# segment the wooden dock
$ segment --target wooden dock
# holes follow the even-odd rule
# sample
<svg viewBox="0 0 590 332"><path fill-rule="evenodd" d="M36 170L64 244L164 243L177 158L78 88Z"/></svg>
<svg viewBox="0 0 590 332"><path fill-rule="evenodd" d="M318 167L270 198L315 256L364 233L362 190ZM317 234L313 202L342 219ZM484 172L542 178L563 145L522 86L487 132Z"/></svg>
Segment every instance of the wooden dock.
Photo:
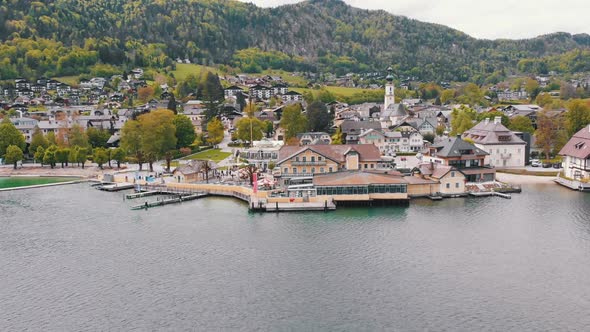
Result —
<svg viewBox="0 0 590 332"><path fill-rule="evenodd" d="M157 195L159 195L163 193L159 191L148 191L146 192L141 192L130 194L125 195L125 198L128 199L133 199L147 197Z"/></svg>
<svg viewBox="0 0 590 332"><path fill-rule="evenodd" d="M116 183L114 184L105 184L97 186L96 188L103 191L114 192L125 190L132 189L136 186L135 185L131 183Z"/></svg>
<svg viewBox="0 0 590 332"><path fill-rule="evenodd" d="M511 195L509 194L498 192L493 191L489 191L487 192L470 192L469 194L470 196L479 197L483 197L496 196L507 199L511 199Z"/></svg>
<svg viewBox="0 0 590 332"><path fill-rule="evenodd" d="M208 195L205 193L197 193L193 194L185 195L180 195L176 197L149 202L146 201L144 204L136 205L131 207L132 210L138 210L161 206L170 204L174 204L183 202L198 199Z"/></svg>
<svg viewBox="0 0 590 332"><path fill-rule="evenodd" d="M324 201L326 202L301 202L297 203L291 202L286 203L272 202L269 203L261 201L256 202L251 202L250 206L250 210L254 211L263 212L286 212L309 211L332 211L336 210L336 205L332 202Z"/></svg>

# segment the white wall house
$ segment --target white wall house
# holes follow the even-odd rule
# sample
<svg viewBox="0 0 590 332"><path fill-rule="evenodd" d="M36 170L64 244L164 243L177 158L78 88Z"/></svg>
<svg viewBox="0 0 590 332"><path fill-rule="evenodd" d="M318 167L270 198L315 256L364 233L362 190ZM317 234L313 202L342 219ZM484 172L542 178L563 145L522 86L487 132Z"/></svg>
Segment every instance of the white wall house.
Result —
<svg viewBox="0 0 590 332"><path fill-rule="evenodd" d="M583 180L590 180L590 124L577 132L562 149L559 153L563 158L563 171L565 176L578 181Z"/></svg>
<svg viewBox="0 0 590 332"><path fill-rule="evenodd" d="M493 121L485 119L469 130L463 133L462 137L471 139L477 147L483 150L489 154L485 159L484 164L499 168L524 167L525 163L526 142L517 136L511 131L501 124L501 117L495 117Z"/></svg>

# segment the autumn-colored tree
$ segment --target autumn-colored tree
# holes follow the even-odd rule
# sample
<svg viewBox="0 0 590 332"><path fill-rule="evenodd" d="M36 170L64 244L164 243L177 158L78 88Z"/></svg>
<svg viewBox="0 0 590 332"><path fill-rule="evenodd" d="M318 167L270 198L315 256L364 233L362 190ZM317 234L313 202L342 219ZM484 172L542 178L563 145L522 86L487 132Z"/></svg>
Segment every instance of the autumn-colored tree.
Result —
<svg viewBox="0 0 590 332"><path fill-rule="evenodd" d="M139 164L139 170L141 171L143 167L143 163L145 162L145 156L144 152L142 148L142 141L143 131L140 122L137 120L128 120L124 125L122 129L121 140L121 148L129 155L133 157L135 162Z"/></svg>
<svg viewBox="0 0 590 332"><path fill-rule="evenodd" d="M137 89L137 96L138 100L142 103L146 103L153 98L154 98L155 92L154 88L151 86L147 86L145 87L141 87Z"/></svg>
<svg viewBox="0 0 590 332"><path fill-rule="evenodd" d="M56 157L57 147L58 146L52 145L46 149L43 159L43 163L49 165L53 169L55 166L57 161Z"/></svg>
<svg viewBox="0 0 590 332"><path fill-rule="evenodd" d="M224 137L224 129L223 125L219 119L217 118L212 118L207 125L207 130L208 136L207 141L214 146L222 142L222 141Z"/></svg>
<svg viewBox="0 0 590 332"><path fill-rule="evenodd" d="M543 151L547 159L549 159L552 150L559 150L565 143L567 136L567 132L564 127L564 121L563 117L559 117L553 118L549 116L545 110L537 113L537 130L535 131L536 143Z"/></svg>
<svg viewBox="0 0 590 332"><path fill-rule="evenodd" d="M258 119L254 117L242 117L236 124L236 137L241 140L250 142L256 140L260 140L263 136L263 122Z"/></svg>
<svg viewBox="0 0 590 332"><path fill-rule="evenodd" d="M332 135L331 140L332 138L332 143L330 144L339 145L344 144L344 135L340 127L339 126L336 130L336 132Z"/></svg>
<svg viewBox="0 0 590 332"><path fill-rule="evenodd" d="M474 121L477 117L477 112L471 108L464 106L459 107L461 108L456 108L452 110L451 117L451 135L453 136L458 134L462 134L465 131L471 129L474 125Z"/></svg>
<svg viewBox="0 0 590 332"><path fill-rule="evenodd" d="M548 93L542 93L538 94L535 100L535 103L540 106L544 108L544 107L549 106L552 104L553 100L552 96Z"/></svg>
<svg viewBox="0 0 590 332"><path fill-rule="evenodd" d="M48 147L49 143L38 126L35 126L33 133L31 137L31 142L29 146L29 155L36 153L38 147L42 147L44 149Z"/></svg>
<svg viewBox="0 0 590 332"><path fill-rule="evenodd" d="M142 133L141 142L141 149L144 153L149 166L150 171L153 172L153 163L161 158L166 157L167 169L170 169L171 155L166 153L175 149L177 141L176 134L176 129L174 125L174 114L171 110L160 109L140 116L138 120L140 124Z"/></svg>

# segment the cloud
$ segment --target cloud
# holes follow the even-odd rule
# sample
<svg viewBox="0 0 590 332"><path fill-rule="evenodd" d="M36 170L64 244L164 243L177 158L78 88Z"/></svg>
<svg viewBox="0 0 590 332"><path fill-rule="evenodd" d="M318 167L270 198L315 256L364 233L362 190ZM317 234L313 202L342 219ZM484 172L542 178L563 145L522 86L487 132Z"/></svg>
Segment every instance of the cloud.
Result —
<svg viewBox="0 0 590 332"><path fill-rule="evenodd" d="M507 0L485 1L463 0L358 0L345 0L345 2L355 7L370 9L382 9L397 15L402 15L423 21L442 24L459 30L478 38L529 38L544 34L561 31L572 33L590 33L590 25L586 24L584 15L590 8L587 0ZM259 6L267 7L300 2L299 0L247 0Z"/></svg>

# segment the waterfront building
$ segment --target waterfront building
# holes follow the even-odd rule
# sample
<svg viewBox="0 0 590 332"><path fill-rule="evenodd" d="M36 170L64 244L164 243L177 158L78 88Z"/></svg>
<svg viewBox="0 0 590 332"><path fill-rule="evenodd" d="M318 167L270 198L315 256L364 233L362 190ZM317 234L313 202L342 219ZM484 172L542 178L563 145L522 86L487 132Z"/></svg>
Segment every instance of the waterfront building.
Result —
<svg viewBox="0 0 590 332"><path fill-rule="evenodd" d="M462 138L467 138L472 140L477 147L489 153L485 159L485 163L497 167L507 168L510 167L525 167L525 161L526 142L520 138L514 133L501 124L501 117L495 117L492 122L488 117L469 130L463 133Z"/></svg>
<svg viewBox="0 0 590 332"><path fill-rule="evenodd" d="M445 165L438 164L432 163L421 163L415 170L415 174L427 179L430 179L436 182L439 186L438 193L445 195L453 195L464 194L466 190L465 184L467 180L465 176L461 171L454 167Z"/></svg>
<svg viewBox="0 0 590 332"><path fill-rule="evenodd" d="M313 185L316 191L316 195L321 198L323 195L327 199L332 199L339 204L350 202L368 202L380 204L398 202L403 203L407 203L408 199L408 184L399 172L391 171L387 173L379 173L360 171L346 171L336 173L319 175L313 179Z"/></svg>
<svg viewBox="0 0 590 332"><path fill-rule="evenodd" d="M249 164L254 165L258 169L265 171L278 161L280 148L284 145L283 141L279 141L264 139L262 140L253 142L253 146L241 152L240 153L240 157L247 160Z"/></svg>
<svg viewBox="0 0 590 332"><path fill-rule="evenodd" d="M279 160L277 163L282 178L289 178L303 176L313 176L317 174L331 173L346 170L376 170L385 166L381 158L381 154L379 150L375 145L369 144L357 144L355 145L317 145L295 146L283 146L279 152Z"/></svg>
<svg viewBox="0 0 590 332"><path fill-rule="evenodd" d="M422 150L424 146L424 140L422 135L416 130L398 131L383 131L372 129L364 132L360 135L358 137L360 144L373 144L378 147L382 155L392 155L398 152L418 152Z"/></svg>
<svg viewBox="0 0 590 332"><path fill-rule="evenodd" d="M559 152L559 155L563 157L563 175L568 178L578 181L586 181L590 180L590 124L576 133Z"/></svg>
<svg viewBox="0 0 590 332"><path fill-rule="evenodd" d="M452 166L460 170L465 176L468 182L472 182L495 181L495 168L485 165L485 159L489 154L485 151L468 142L464 141L459 134L456 137L446 138L431 145L428 151L424 156L424 162Z"/></svg>

